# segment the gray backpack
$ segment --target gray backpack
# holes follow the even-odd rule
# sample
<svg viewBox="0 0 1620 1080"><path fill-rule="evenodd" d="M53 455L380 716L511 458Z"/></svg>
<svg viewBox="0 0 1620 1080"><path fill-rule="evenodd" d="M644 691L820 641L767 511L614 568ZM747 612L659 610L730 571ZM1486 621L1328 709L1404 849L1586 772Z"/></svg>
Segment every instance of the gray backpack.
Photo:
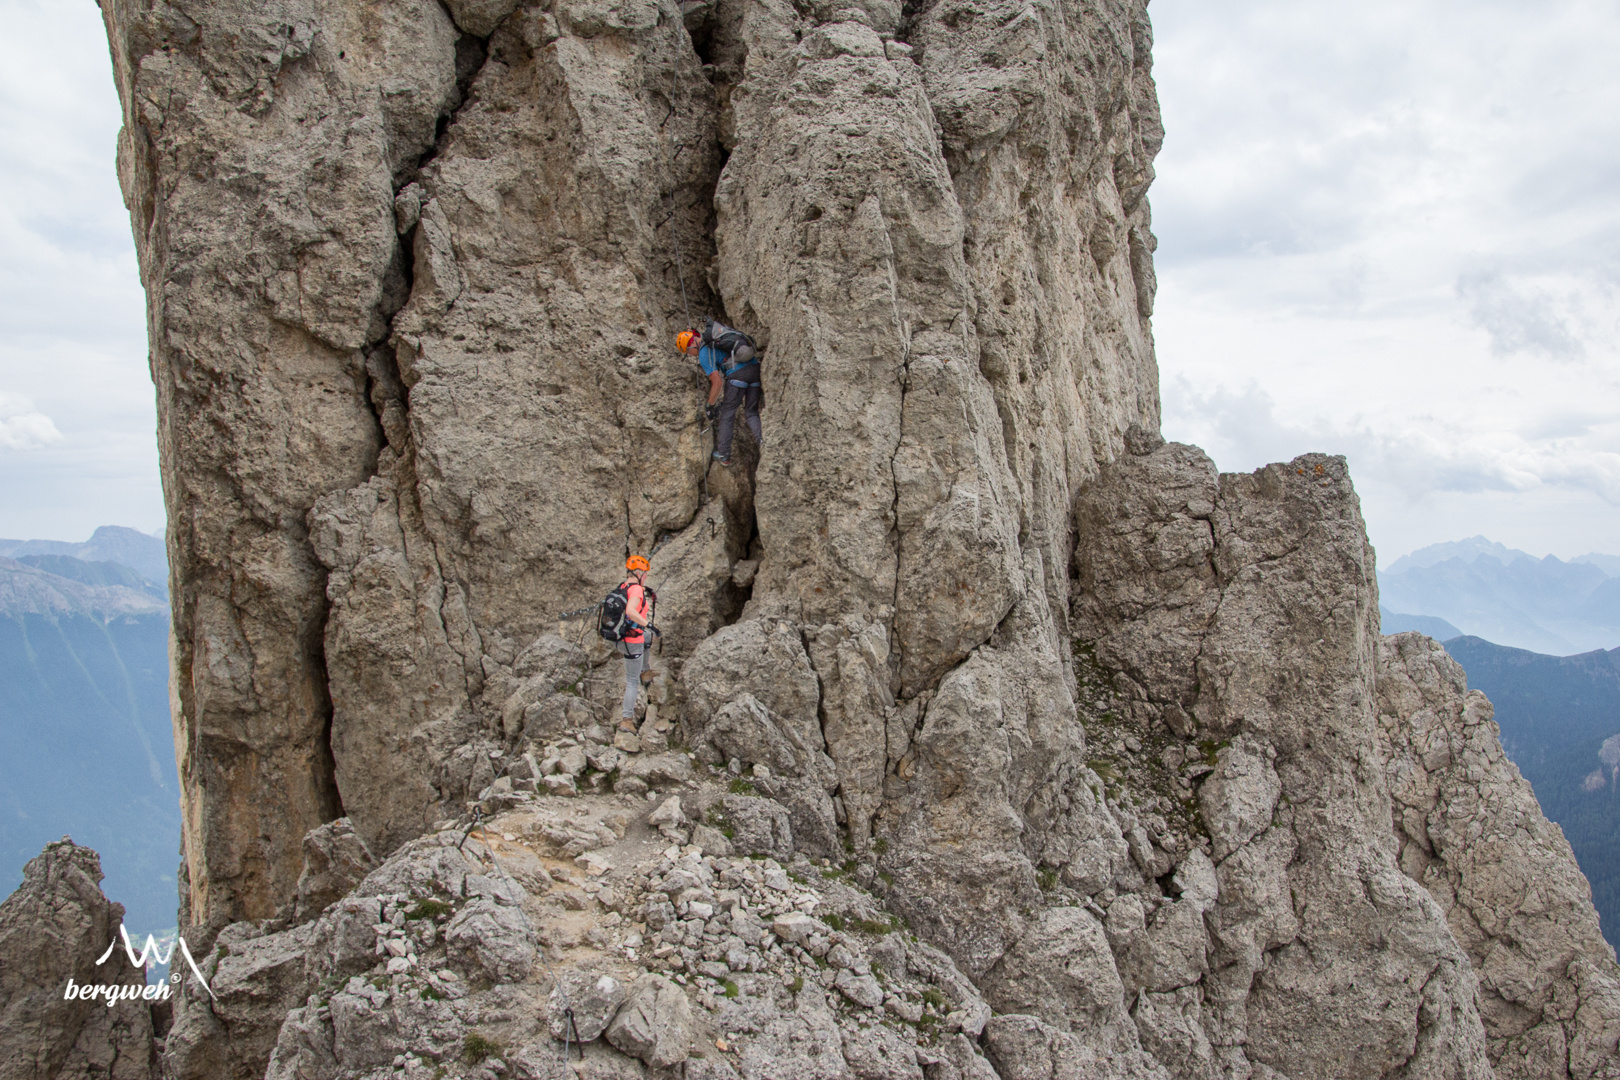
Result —
<svg viewBox="0 0 1620 1080"><path fill-rule="evenodd" d="M760 351L750 336L709 318L701 337L701 345L713 348L727 358L722 366L723 373L728 375L743 367L759 362Z"/></svg>

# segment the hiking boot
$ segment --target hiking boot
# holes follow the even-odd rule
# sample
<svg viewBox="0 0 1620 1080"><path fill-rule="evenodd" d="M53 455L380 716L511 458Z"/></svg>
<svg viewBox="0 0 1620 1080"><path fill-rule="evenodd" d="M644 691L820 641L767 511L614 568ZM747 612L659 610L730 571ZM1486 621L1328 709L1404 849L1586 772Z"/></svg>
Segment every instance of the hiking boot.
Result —
<svg viewBox="0 0 1620 1080"><path fill-rule="evenodd" d="M622 717L618 726L618 732L634 734L637 732L636 722L633 717Z"/></svg>
<svg viewBox="0 0 1620 1080"><path fill-rule="evenodd" d="M723 456L716 450L712 455L713 460L724 466L729 466L731 463L731 458L728 456Z"/></svg>

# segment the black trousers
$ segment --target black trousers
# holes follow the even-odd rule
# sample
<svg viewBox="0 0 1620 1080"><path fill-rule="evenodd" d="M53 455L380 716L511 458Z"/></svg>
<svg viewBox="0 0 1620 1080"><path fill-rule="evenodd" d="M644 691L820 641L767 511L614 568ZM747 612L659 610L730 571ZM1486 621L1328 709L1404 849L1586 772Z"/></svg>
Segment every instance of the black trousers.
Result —
<svg viewBox="0 0 1620 1080"><path fill-rule="evenodd" d="M758 383L760 371L756 365L738 371L736 379L727 376L716 428L716 454L723 459L730 458L737 411L742 407L745 422L754 436L756 444L762 439L762 428L759 413L763 393L759 386L736 386L736 382Z"/></svg>

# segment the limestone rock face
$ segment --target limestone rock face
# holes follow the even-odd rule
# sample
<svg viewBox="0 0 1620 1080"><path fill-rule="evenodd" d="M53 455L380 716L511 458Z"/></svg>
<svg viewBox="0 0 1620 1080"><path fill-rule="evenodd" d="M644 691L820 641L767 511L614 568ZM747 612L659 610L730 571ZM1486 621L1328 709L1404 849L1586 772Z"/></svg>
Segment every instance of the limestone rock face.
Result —
<svg viewBox="0 0 1620 1080"><path fill-rule="evenodd" d="M172 549L177 737L185 796L182 926L206 955L216 999L184 991L162 1057L171 1077L551 1076L824 1077L1441 1077L1614 1075L1620 993L1577 869L1504 758L1482 704L1417 639L1380 642L1372 556L1343 460L1315 455L1226 477L1196 448L1162 443L1151 325L1155 285L1147 191L1161 139L1145 1L657 0L102 0L125 118L118 163L146 281ZM763 347L764 441L740 430L728 467L714 462L702 377L669 346L707 314L745 330ZM632 554L650 557L660 626L632 732L612 728L626 687L618 656L592 633L592 611ZM550 997L607 978L632 998L602 997L581 1060L560 1061Z"/></svg>
<svg viewBox="0 0 1620 1080"><path fill-rule="evenodd" d="M24 867L23 882L0 906L0 1076L10 1080L76 1080L103 1077L113 1080L142 1080L159 1075L154 1051L152 1003L139 997L146 983L144 971L129 964L122 948L114 949L104 964L96 961L117 941L124 908L108 900L99 889L102 874L97 853L65 839L49 845ZM98 992L99 998L63 999L70 984ZM107 994L115 989L120 997L109 1005Z"/></svg>
<svg viewBox="0 0 1620 1080"><path fill-rule="evenodd" d="M1431 639L1411 633L1382 638L1379 644L1378 695L1379 742L1385 759L1400 867L1429 890L1446 914L1452 933L1469 955L1479 982L1479 1002L1498 1077L1547 1076L1548 1061L1568 1063L1550 1076L1601 1076L1615 1068L1614 1049L1620 1034L1620 981L1590 905L1590 888L1580 874L1561 831L1542 816L1528 784L1503 753L1490 704L1479 691L1468 692L1463 670Z"/></svg>
<svg viewBox="0 0 1620 1080"><path fill-rule="evenodd" d="M158 391L161 459L173 501L170 558L176 583L172 632L191 920L215 929L234 918L270 916L293 895L304 832L341 814L327 733L332 697L323 660L327 574L309 541L308 513L320 497L365 483L384 440L367 394L367 351L387 340L389 315L404 301L408 277L393 214L394 188L434 140L436 123L457 104L456 30L439 3L227 2L184 11L164 0L135 0L103 7L125 119L117 159L151 305L151 367Z"/></svg>
<svg viewBox="0 0 1620 1080"><path fill-rule="evenodd" d="M1201 986L1202 1015L1148 998L1137 1011L1149 1044L1173 1045L1182 1061L1232 1072L1260 1066L1286 1076L1377 1076L1402 1067L1411 1075L1491 1075L1473 968L1431 894L1401 871L1388 838L1388 790L1376 735L1376 596L1371 555L1342 459L1308 456L1249 475L1218 476L1207 458L1191 447L1149 444L1111 468L1080 499L1076 631L1095 642L1097 660L1117 671L1128 714L1148 731L1186 730L1214 760L1196 796L1211 839L1215 887L1180 884L1180 899L1161 907L1148 926L1155 994Z"/></svg>
<svg viewBox="0 0 1620 1080"><path fill-rule="evenodd" d="M313 918L331 904L344 896L376 866L376 860L345 817L310 831L303 840L304 869L298 880L295 917L301 920Z"/></svg>
<svg viewBox="0 0 1620 1080"><path fill-rule="evenodd" d="M298 876L297 836L343 812L379 853L417 834L459 794L434 783L437 767L503 708L511 650L606 591L626 553L664 545L676 659L754 602L762 615L790 618L828 651L829 750L864 847L882 790L884 710L932 684L985 641L1021 596L1065 621L1070 496L1134 423L1154 424L1158 407L1146 314L1152 290L1144 192L1160 137L1140 8L1018 14L974 7L902 21L897 5L823 12L719 3L687 24L668 0L546 6L512 2L396 5L330 0L214 5L194 19L161 0L112 0L105 11L126 118L120 163L149 291L177 570L176 656L188 802L189 921L204 927L277 913ZM676 329L708 311L770 344L765 378L772 449L763 454L743 435L733 470L711 469L696 372L667 349ZM1019 57L993 80L966 79L960 65L986 48ZM837 657L848 620L852 662Z"/></svg>
<svg viewBox="0 0 1620 1080"><path fill-rule="evenodd" d="M976 2L932 7L903 21L898 6L876 2L802 16L784 3L719 14L719 67L745 64L731 96L734 149L717 189L719 282L730 311L771 331L766 394L772 393L782 441L763 457L756 504L766 550L753 600L817 626L849 614L893 622L897 689L913 695L982 643L1031 584L1025 581L1026 551L1038 552L1049 574L1034 585L1056 612L1065 608L1069 498L1133 421L1157 426L1156 378L1135 269L1126 253L1131 229L1146 230L1145 185L1161 135L1150 77L1145 13L1133 8L1016 8ZM889 59L884 41L905 37L922 58ZM988 79L976 60L989 50L1009 60ZM1019 204L1021 190L1040 205Z"/></svg>

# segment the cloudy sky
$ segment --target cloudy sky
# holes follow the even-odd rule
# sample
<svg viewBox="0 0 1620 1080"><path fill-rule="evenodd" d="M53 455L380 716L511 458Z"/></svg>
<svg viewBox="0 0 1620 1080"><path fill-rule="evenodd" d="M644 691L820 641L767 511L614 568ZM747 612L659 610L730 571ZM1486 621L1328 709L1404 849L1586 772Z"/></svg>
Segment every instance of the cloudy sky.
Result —
<svg viewBox="0 0 1620 1080"><path fill-rule="evenodd" d="M1157 77L1168 134L1153 191L1160 285L1155 320L1167 436L1204 445L1223 469L1242 470L1318 448L1348 455L1381 563L1426 544L1480 533L1539 555L1620 550L1620 112L1620 8L1610 0L1361 0L1357 3L1298 0L1152 0Z"/></svg>
<svg viewBox="0 0 1620 1080"><path fill-rule="evenodd" d="M0 117L0 447L0 537L82 540L99 524L122 524L150 531L162 530L164 517L157 463L153 390L146 364L144 304L130 231L113 166L120 117L99 10L91 0L0 0Z"/></svg>
<svg viewBox="0 0 1620 1080"><path fill-rule="evenodd" d="M1204 445L1224 470L1248 469L1312 449L1348 454L1381 562L1428 543L1480 534L1538 554L1620 553L1620 82L1620 11L1611 0L1360 0L1153 0L1157 73L1168 135L1153 193L1160 287L1156 318L1167 436ZM0 0L0 251L0 536L80 539L103 522L160 530L163 518L138 274L112 166L119 115L97 9L89 0Z"/></svg>

